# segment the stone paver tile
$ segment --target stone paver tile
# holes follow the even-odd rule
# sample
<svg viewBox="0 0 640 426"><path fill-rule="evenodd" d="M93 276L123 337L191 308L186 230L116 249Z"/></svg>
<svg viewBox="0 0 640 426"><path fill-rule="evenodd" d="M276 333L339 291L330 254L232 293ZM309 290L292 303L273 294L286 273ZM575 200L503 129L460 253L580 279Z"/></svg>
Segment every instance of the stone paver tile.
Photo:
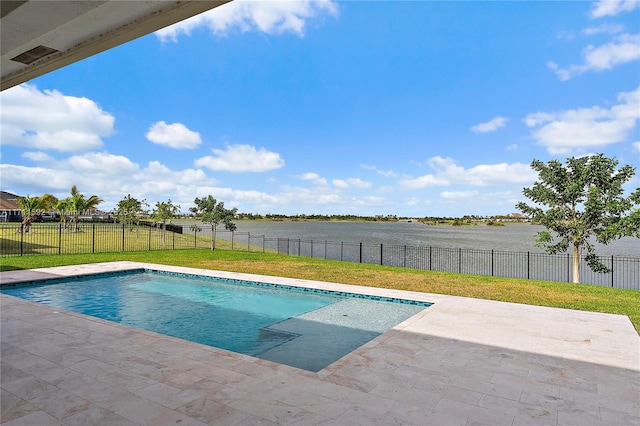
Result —
<svg viewBox="0 0 640 426"><path fill-rule="evenodd" d="M603 422L598 412L590 411L589 412L579 409L574 410L571 409L567 410L558 410L558 425L577 426L582 426L586 425L593 426L614 426L609 423Z"/></svg>
<svg viewBox="0 0 640 426"><path fill-rule="evenodd" d="M556 424L558 415L556 411L541 407L490 395L484 395L477 405L491 410L497 412L501 412L513 414L521 422L528 424ZM518 421L514 421L514 425L519 424Z"/></svg>
<svg viewBox="0 0 640 426"><path fill-rule="evenodd" d="M519 392L524 391L534 392L557 396L560 396L560 388L558 385L535 380L528 377L523 377L506 373L497 373L492 376L490 383L503 387L508 390L513 390L513 397L510 399L519 399Z"/></svg>
<svg viewBox="0 0 640 426"><path fill-rule="evenodd" d="M482 380L478 380L471 377L458 376L451 385L484 394L492 395L518 400L522 392L522 388L500 383L493 383L489 380L486 381Z"/></svg>
<svg viewBox="0 0 640 426"><path fill-rule="evenodd" d="M82 374L71 369L52 362L47 362L45 363L41 363L28 368L29 373L36 377L54 385L56 385L66 379Z"/></svg>
<svg viewBox="0 0 640 426"><path fill-rule="evenodd" d="M398 387L384 382L377 385L370 393L396 402L402 402L425 408L434 408L441 398L441 396L434 392L429 392L418 388L409 389Z"/></svg>
<svg viewBox="0 0 640 426"><path fill-rule="evenodd" d="M139 396L133 395L126 401L121 401L114 407L113 411L118 414L136 423L143 425L156 425L177 424L184 426L202 423L197 420L183 414L176 410L170 409L161 405L148 400Z"/></svg>
<svg viewBox="0 0 640 426"><path fill-rule="evenodd" d="M302 410L298 407L257 395L252 395L248 394L229 403L229 406L234 408L276 423L285 424L289 423Z"/></svg>
<svg viewBox="0 0 640 426"><path fill-rule="evenodd" d="M76 413L87 410L90 405L89 401L77 395L60 388L56 388L51 392L41 393L33 397L28 400L30 403L55 417L61 419L63 419Z"/></svg>
<svg viewBox="0 0 640 426"><path fill-rule="evenodd" d="M144 376L157 381L177 388L184 389L188 388L193 384L203 380L200 376L193 375L183 371L177 370L167 367L163 367L155 371L141 374Z"/></svg>
<svg viewBox="0 0 640 426"><path fill-rule="evenodd" d="M65 424L71 426L88 426L92 425L107 426L133 426L138 424L102 407L92 405L83 411L75 414L65 419Z"/></svg>
<svg viewBox="0 0 640 426"><path fill-rule="evenodd" d="M347 410L335 419L322 424L324 425L341 426L347 425L352 426L369 426L377 424L382 424L382 419L386 417L386 413L380 413L369 409L372 407L355 405Z"/></svg>
<svg viewBox="0 0 640 426"><path fill-rule="evenodd" d="M559 420L561 412L570 413L574 413L575 416L579 415L583 412L586 414L595 418L600 418L599 409L598 405L587 404L549 395L531 393L524 391L521 396L520 402L531 405L540 407L552 411L558 411Z"/></svg>
<svg viewBox="0 0 640 426"><path fill-rule="evenodd" d="M430 425L445 425L449 426L466 425L468 420L461 417L458 417L449 413L445 414L436 412L434 409L430 408L417 407L409 404L400 403L396 403L388 411L385 415L380 418L380 423L385 425L389 424L394 425L413 425L417 426Z"/></svg>
<svg viewBox="0 0 640 426"><path fill-rule="evenodd" d="M24 378L5 383L3 380L2 384L2 388L27 401L40 395L55 392L57 388L47 382L32 376L26 376Z"/></svg>
<svg viewBox="0 0 640 426"><path fill-rule="evenodd" d="M154 380L117 367L113 367L111 371L104 369L87 375L101 382L104 386L109 387L113 386L126 389L133 392L156 383L158 383ZM87 368L86 365L83 369Z"/></svg>
<svg viewBox="0 0 640 426"><path fill-rule="evenodd" d="M460 402L475 405L477 405L484 394L480 392L475 391L446 384L442 384L435 382L431 383L426 380L416 385L416 389L420 389L428 394L442 398L446 398Z"/></svg>
<svg viewBox="0 0 640 426"><path fill-rule="evenodd" d="M71 378L60 383L58 387L66 390L84 398L104 408L114 411L121 404L128 405L132 398L140 398L122 387L114 386L108 386L99 380L88 376L80 376Z"/></svg>
<svg viewBox="0 0 640 426"><path fill-rule="evenodd" d="M178 408L178 411L190 417L208 424L235 425L254 417L246 412L221 403L211 398L202 397L192 401Z"/></svg>
<svg viewBox="0 0 640 426"><path fill-rule="evenodd" d="M247 392L230 386L221 384L207 379L202 379L197 382L191 384L184 390L192 390L202 397L206 397L211 398L220 402L226 402L237 399L247 394Z"/></svg>
<svg viewBox="0 0 640 426"><path fill-rule="evenodd" d="M39 410L38 408L21 398L4 389L1 389L0 394L0 418L3 423L18 419Z"/></svg>
<svg viewBox="0 0 640 426"><path fill-rule="evenodd" d="M640 407L633 413L617 411L608 407L600 407L600 415L603 422L604 423L612 426L617 425L623 426L626 425L636 425L640 424Z"/></svg>
<svg viewBox="0 0 640 426"><path fill-rule="evenodd" d="M169 408L175 409L183 405L200 397L200 393L192 389L182 390L166 384L156 382L151 385L135 391L135 394Z"/></svg>
<svg viewBox="0 0 640 426"><path fill-rule="evenodd" d="M0 364L0 377L3 385L11 382L25 379L31 375L21 369L14 366L8 363L3 360Z"/></svg>
<svg viewBox="0 0 640 426"><path fill-rule="evenodd" d="M442 398L433 410L440 415L465 418L470 422L477 422L482 424L503 425L511 425L515 416L512 412L506 411L498 411L479 406L463 403L445 398Z"/></svg>
<svg viewBox="0 0 640 426"><path fill-rule="evenodd" d="M279 386L273 389L268 392L268 398L277 401L300 408L305 411L321 415L328 419L336 417L349 408L351 404L306 392L299 389Z"/></svg>
<svg viewBox="0 0 640 426"><path fill-rule="evenodd" d="M325 380L341 386L364 392L369 392L377 386L379 382L377 376L367 369L363 369L362 367L354 365L346 365L330 376L326 376Z"/></svg>
<svg viewBox="0 0 640 426"><path fill-rule="evenodd" d="M251 415L248 415L233 426L274 426L278 424L270 421L263 418ZM210 424L215 425L215 422ZM300 426L306 426L305 424Z"/></svg>
<svg viewBox="0 0 640 426"><path fill-rule="evenodd" d="M38 410L30 413L26 415L7 422L2 422L2 426L63 426L64 424L62 421L48 414L43 411Z"/></svg>

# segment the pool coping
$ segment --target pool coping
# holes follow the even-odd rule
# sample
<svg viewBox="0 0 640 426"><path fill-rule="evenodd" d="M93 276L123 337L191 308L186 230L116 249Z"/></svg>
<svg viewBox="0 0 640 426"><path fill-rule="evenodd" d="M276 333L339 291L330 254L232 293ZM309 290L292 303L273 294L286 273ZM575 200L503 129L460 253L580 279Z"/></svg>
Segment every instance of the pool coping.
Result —
<svg viewBox="0 0 640 426"><path fill-rule="evenodd" d="M230 424L262 422L266 424L391 424L396 421L410 424L525 423L564 424L576 423L621 424L640 421L640 339L626 316L614 315L458 297L306 280L131 262L111 262L107 263L1 272L0 281L6 283L144 268L287 285L425 301L434 304L317 373L310 372L45 306L2 295L2 423L23 422L66 424L97 424L112 418L122 424L151 424L160 417L183 420L185 424L214 424L224 418ZM157 369L168 375L157 377Z"/></svg>

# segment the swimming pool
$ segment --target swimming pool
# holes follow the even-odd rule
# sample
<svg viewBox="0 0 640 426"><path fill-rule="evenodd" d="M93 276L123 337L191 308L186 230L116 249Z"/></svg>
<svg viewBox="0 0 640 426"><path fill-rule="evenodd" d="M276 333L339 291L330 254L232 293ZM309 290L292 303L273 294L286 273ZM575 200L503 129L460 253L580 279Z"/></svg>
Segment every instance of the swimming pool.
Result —
<svg viewBox="0 0 640 426"><path fill-rule="evenodd" d="M408 318L428 307L431 303L408 300L224 278L179 273L148 269L139 269L123 272L91 275L2 286L2 293L115 322L316 372Z"/></svg>

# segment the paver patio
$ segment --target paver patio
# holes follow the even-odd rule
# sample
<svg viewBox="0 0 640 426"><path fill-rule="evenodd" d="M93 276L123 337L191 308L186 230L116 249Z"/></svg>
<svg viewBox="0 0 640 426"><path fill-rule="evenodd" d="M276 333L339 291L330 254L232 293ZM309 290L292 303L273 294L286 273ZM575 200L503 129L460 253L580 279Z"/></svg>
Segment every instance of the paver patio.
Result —
<svg viewBox="0 0 640 426"><path fill-rule="evenodd" d="M302 370L2 295L1 300L1 421L3 425L267 425L272 424L331 425L478 425L640 425L640 338L627 317L621 316L432 294L406 292L300 280L155 265L159 269L429 301L435 304L317 373ZM0 282L5 283L151 266L130 261L0 273Z"/></svg>

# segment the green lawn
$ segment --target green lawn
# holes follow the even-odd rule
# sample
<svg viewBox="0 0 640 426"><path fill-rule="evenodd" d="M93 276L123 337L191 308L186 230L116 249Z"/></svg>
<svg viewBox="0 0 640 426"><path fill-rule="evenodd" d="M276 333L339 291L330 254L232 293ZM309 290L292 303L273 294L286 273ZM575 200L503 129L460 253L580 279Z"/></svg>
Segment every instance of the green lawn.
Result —
<svg viewBox="0 0 640 426"><path fill-rule="evenodd" d="M187 249L183 250L167 250L81 254L0 257L0 270L28 269L44 267L126 260L171 265L278 276L414 291L453 295L528 304L627 315L636 329L640 334L640 291L616 289L592 285L586 285L449 273L406 269L395 267L362 264L284 255L234 251L219 249L213 252L207 249Z"/></svg>

